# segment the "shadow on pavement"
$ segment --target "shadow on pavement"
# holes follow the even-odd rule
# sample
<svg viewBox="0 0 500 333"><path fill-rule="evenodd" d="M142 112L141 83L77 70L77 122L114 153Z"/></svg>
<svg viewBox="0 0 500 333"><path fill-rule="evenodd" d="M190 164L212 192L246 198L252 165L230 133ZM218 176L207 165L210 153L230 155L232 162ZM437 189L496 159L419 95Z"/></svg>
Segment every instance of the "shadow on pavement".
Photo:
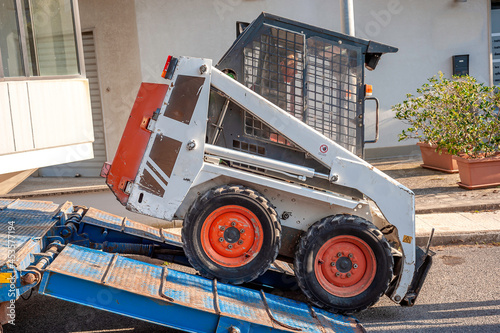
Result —
<svg viewBox="0 0 500 333"><path fill-rule="evenodd" d="M357 317L368 332L376 332L378 331L386 333L393 332L454 332L500 332L500 323L497 324L465 325L456 319L474 318L476 322L481 322L481 318L483 318L500 315L500 300L492 300L490 301L466 302L458 302L442 304L428 304L416 305L410 308L404 308L393 305L387 306L378 306L356 315Z"/></svg>

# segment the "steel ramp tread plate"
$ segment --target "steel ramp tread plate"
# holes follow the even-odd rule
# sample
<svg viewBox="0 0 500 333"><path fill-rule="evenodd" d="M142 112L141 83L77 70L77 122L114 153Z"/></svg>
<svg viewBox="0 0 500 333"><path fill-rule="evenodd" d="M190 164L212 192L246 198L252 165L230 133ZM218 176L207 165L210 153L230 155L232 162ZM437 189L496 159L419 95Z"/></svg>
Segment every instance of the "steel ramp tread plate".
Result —
<svg viewBox="0 0 500 333"><path fill-rule="evenodd" d="M6 264L9 258L9 252L15 247L16 258L13 266L17 266L20 264L19 259L27 257L22 254L28 252L31 247L32 243L31 237L27 236L23 236L13 235L10 236L6 234L0 233L0 269ZM14 247L10 247L13 245Z"/></svg>
<svg viewBox="0 0 500 333"><path fill-rule="evenodd" d="M114 255L108 253L74 245L67 245L54 261L48 268L49 271L67 275L97 283L102 283L115 288L125 290L136 294L163 299L160 293L162 267L120 256L116 256L116 261L112 263ZM212 290L210 280L200 281L201 278L190 279L188 274L177 272L173 270L168 270L168 275L163 287L163 295L173 298L177 302L187 305L195 303L195 305L215 313L213 305L213 295L211 303L205 301L207 292ZM197 288L196 293L191 294L188 292L189 288ZM197 298L204 300L197 303Z"/></svg>
<svg viewBox="0 0 500 333"><path fill-rule="evenodd" d="M251 322L260 322L267 326L273 327L273 323L267 313L259 292L241 287L225 284L218 284L219 305L221 312L225 314L231 314L231 317L242 320L247 320Z"/></svg>
<svg viewBox="0 0 500 333"><path fill-rule="evenodd" d="M127 219L113 214L107 213L91 207L85 214L85 215L80 222L114 230L140 237L158 242L165 242L171 245L182 247L182 244L180 236L170 233L167 231Z"/></svg>
<svg viewBox="0 0 500 333"><path fill-rule="evenodd" d="M277 320L291 327L301 328L303 332L309 332L309 329L316 327L318 324L324 328L324 332L353 332L353 328L356 328L358 324L354 318L330 313L316 308L312 308L304 303L298 302L290 299L284 298L270 294L266 294L267 303L272 314ZM311 315L311 311L314 311L316 318Z"/></svg>
<svg viewBox="0 0 500 333"><path fill-rule="evenodd" d="M83 217L81 222L117 231L158 242L164 243L181 248L183 247L180 235L169 231L166 229L157 228L133 221L123 217L112 214L90 207ZM294 273L287 263L276 260L271 266L270 269L280 273L286 273L290 275L294 275Z"/></svg>
<svg viewBox="0 0 500 333"><path fill-rule="evenodd" d="M332 332L339 333L348 333L352 332L361 333L366 333L366 331L360 323L353 317L349 316L349 317L342 315L338 314L334 314L323 310L314 308L315 314L318 320L325 328L328 327Z"/></svg>
<svg viewBox="0 0 500 333"><path fill-rule="evenodd" d="M207 279L170 269L169 269L166 281L164 282L163 295L167 296L184 305L210 312L215 314L216 312L214 300L213 286L212 281Z"/></svg>
<svg viewBox="0 0 500 333"><path fill-rule="evenodd" d="M11 202L4 206L2 206L2 210L8 209L9 210L21 210L41 212L50 213L55 213L58 209L60 205L54 203L49 201L29 200L24 200L14 199L16 200L11 200ZM7 199L6 201L8 201L11 199ZM0 200L5 201L5 199Z"/></svg>
<svg viewBox="0 0 500 333"><path fill-rule="evenodd" d="M161 229L163 237L167 243L181 247L182 247L182 243L181 236L177 234L170 232L165 229Z"/></svg>
<svg viewBox="0 0 500 333"><path fill-rule="evenodd" d="M91 281L100 283L109 264L113 255L104 252L96 251L83 247L78 247L69 243L49 267L48 270L64 274L70 275L74 277L85 279Z"/></svg>
<svg viewBox="0 0 500 333"><path fill-rule="evenodd" d="M138 294L154 297L161 297L160 292L162 269L158 266L144 263L117 255L116 257L116 261L109 270L105 280L101 281L110 286L122 289L126 289Z"/></svg>
<svg viewBox="0 0 500 333"><path fill-rule="evenodd" d="M0 210L4 209L5 208L14 201L17 199L8 199L0 198Z"/></svg>
<svg viewBox="0 0 500 333"><path fill-rule="evenodd" d="M227 317L269 329L269 332L282 332L295 331L285 328L280 323L299 329L303 332L317 333L336 332L360 332L360 326L354 318L335 315L316 309L317 319L311 316L310 308L303 303L273 295L266 295L269 310L277 321L271 319L267 312L266 307L260 292L242 287L219 283L217 285L217 293L214 293L214 282L208 279L140 261L74 245L67 245L54 261L47 268L41 288L41 293L58 297L53 285L49 287L51 278L56 274L91 282L101 288L109 287L153 300L163 311L158 316L169 321L169 314L163 312L173 308L164 305L180 306L187 311L195 311L202 316ZM118 312L134 317L132 309L128 312ZM159 324L171 326L164 322L146 319ZM216 308L216 298L220 312ZM112 311L104 307L99 307L105 310ZM77 299L67 299L76 302ZM85 295L90 300L90 295Z"/></svg>
<svg viewBox="0 0 500 333"><path fill-rule="evenodd" d="M0 267L5 264L8 256L9 250L15 249L16 255L15 265L18 266L28 256L30 252L41 250L36 246L37 242L33 239L41 238L57 223L58 219L54 218L56 213L60 211L60 206L51 202L41 201L0 199Z"/></svg>

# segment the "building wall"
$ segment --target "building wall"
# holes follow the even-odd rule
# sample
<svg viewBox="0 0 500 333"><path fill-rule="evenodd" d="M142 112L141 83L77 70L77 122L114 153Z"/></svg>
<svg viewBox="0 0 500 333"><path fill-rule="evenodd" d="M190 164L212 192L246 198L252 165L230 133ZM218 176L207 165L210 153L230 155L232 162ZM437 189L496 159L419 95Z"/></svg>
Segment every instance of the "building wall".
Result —
<svg viewBox="0 0 500 333"><path fill-rule="evenodd" d="M378 143L367 145L367 156L405 154L413 151L413 142L398 142L397 137L404 125L393 118L391 106L402 101L407 93L412 93L430 77L442 71L449 77L452 71L451 56L461 54L470 54L470 74L485 83L490 83L489 38L489 0L477 0L457 3L453 0L356 0L354 4L356 33L358 37L376 40L400 48L398 53L384 56L375 72L366 72L366 82L374 85L374 93L381 101L380 139ZM166 58L169 54L211 58L217 61L235 40L235 21L251 22L263 11L333 30L340 31L339 1L313 0L308 1L292 0L222 0L205 1L201 0L169 1L159 0L135 0L136 14L142 73L142 80L149 82L162 82L160 75ZM373 136L373 107L367 103L367 140Z"/></svg>
<svg viewBox="0 0 500 333"><path fill-rule="evenodd" d="M0 175L38 168L63 163L85 160L93 157L92 148L93 137L88 81L83 78L77 78L67 79L59 79L0 82ZM0 193L3 187L0 183Z"/></svg>
<svg viewBox="0 0 500 333"><path fill-rule="evenodd" d="M492 73L492 83L496 85L500 85L500 8L498 8L498 3L491 9L491 47L492 53L491 51Z"/></svg>
<svg viewBox="0 0 500 333"><path fill-rule="evenodd" d="M79 0L79 6L82 31L90 30L94 31L96 55L98 66L104 123L104 135L106 143L107 159L112 161L141 82L141 75L135 6L134 0ZM97 137L102 133L96 133Z"/></svg>
<svg viewBox="0 0 500 333"><path fill-rule="evenodd" d="M397 145L407 145L413 143L408 141L397 143L397 136L405 126L401 122L393 119L394 113L390 110L391 106L404 100L407 93L416 93L416 89L426 82L426 79L442 71L449 78L452 74L452 55L470 54L470 75L485 83L490 85L489 36L489 0L477 0L465 2L457 2L453 0L385 1L381 0L371 1L363 0L363 3L370 4L371 9L365 12L361 6L356 5L357 32L359 36L363 34L370 38L399 47L399 52L381 59L380 66L373 72L367 73L367 82L373 82L375 95L379 96L382 104L380 127L381 135L380 142L372 147L389 147ZM391 4L399 4L392 8Z"/></svg>
<svg viewBox="0 0 500 333"><path fill-rule="evenodd" d="M76 46L81 42L77 37L80 29L72 1L65 1L52 6L46 2L21 2L5 1L0 4L1 9L0 18L1 25L0 34L1 61L0 74L0 194L5 194L31 174L38 168L64 163L84 160L93 158L92 148L93 134L88 80L82 74L77 62L81 57Z"/></svg>

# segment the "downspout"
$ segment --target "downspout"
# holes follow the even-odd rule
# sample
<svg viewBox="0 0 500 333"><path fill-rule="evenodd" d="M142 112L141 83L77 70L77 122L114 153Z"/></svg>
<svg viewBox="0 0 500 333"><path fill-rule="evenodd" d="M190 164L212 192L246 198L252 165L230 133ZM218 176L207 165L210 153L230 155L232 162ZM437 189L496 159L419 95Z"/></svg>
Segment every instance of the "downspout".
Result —
<svg viewBox="0 0 500 333"><path fill-rule="evenodd" d="M342 33L352 36L355 36L354 17L353 4L353 0L340 0L341 21Z"/></svg>

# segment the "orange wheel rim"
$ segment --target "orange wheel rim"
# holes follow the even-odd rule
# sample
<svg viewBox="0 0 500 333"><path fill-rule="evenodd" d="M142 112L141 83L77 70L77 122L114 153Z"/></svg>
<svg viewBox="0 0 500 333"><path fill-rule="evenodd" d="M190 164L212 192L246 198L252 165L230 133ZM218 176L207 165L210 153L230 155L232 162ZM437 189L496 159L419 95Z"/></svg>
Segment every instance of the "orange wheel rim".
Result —
<svg viewBox="0 0 500 333"><path fill-rule="evenodd" d="M222 266L231 267L239 267L243 266L255 258L261 249L263 242L262 227L260 222L256 215L248 209L237 205L227 205L214 210L205 220L202 226L201 233L201 243L204 251L213 261Z"/></svg>
<svg viewBox="0 0 500 333"><path fill-rule="evenodd" d="M325 243L319 250L316 256L314 267L316 278L324 289L332 295L340 297L352 297L358 295L367 289L374 279L377 265L375 256L368 244L359 238L352 236L345 235L332 238Z"/></svg>

